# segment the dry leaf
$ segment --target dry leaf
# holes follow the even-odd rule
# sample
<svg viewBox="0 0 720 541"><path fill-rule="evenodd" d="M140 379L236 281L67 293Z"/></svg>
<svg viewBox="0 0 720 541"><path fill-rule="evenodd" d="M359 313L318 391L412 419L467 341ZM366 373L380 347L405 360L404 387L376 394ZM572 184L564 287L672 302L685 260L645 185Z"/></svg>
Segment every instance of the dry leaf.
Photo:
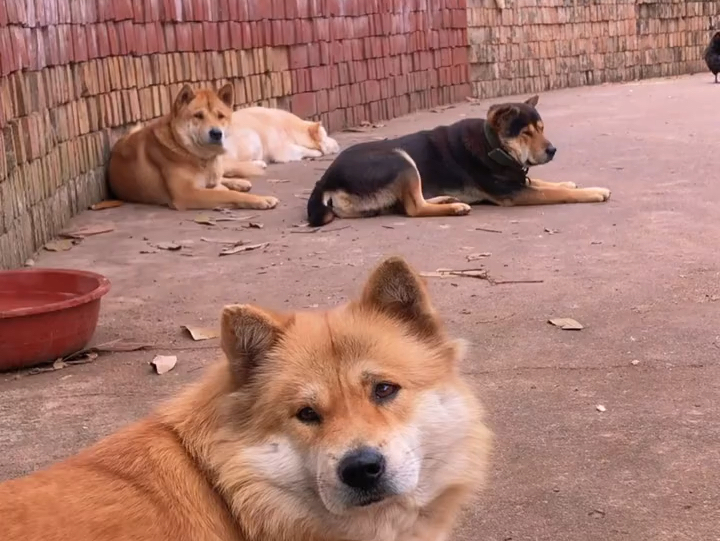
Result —
<svg viewBox="0 0 720 541"><path fill-rule="evenodd" d="M548 233L550 235L556 234L560 232L558 229L544 228L544 232Z"/></svg>
<svg viewBox="0 0 720 541"><path fill-rule="evenodd" d="M82 353L95 352L128 352L151 348L151 344L132 342L124 342L121 340L116 340L87 348Z"/></svg>
<svg viewBox="0 0 720 541"><path fill-rule="evenodd" d="M248 216L239 217L231 216L225 216L219 217L215 219L217 222L227 222L244 221L252 219L258 216L259 215L252 215Z"/></svg>
<svg viewBox="0 0 720 541"><path fill-rule="evenodd" d="M195 217L194 220L197 223L203 225L215 226L216 222L211 217L207 215L202 214Z"/></svg>
<svg viewBox="0 0 720 541"><path fill-rule="evenodd" d="M61 237L80 240L86 237L110 232L114 231L114 227L107 224L98 224L77 228L77 229L65 231L60 233Z"/></svg>
<svg viewBox="0 0 720 541"><path fill-rule="evenodd" d="M548 321L551 324L564 330L581 330L584 328L582 324L571 318L555 318Z"/></svg>
<svg viewBox="0 0 720 541"><path fill-rule="evenodd" d="M194 341L199 341L211 339L219 337L219 331L215 329L207 328L184 325L180 326L187 331L190 335Z"/></svg>
<svg viewBox="0 0 720 541"><path fill-rule="evenodd" d="M631 361L631 365L636 366L640 364L640 361L636 359Z"/></svg>
<svg viewBox="0 0 720 541"><path fill-rule="evenodd" d="M176 251L181 250L182 246L179 244L171 242L161 242L156 245L157 248L164 250L172 251Z"/></svg>
<svg viewBox="0 0 720 541"><path fill-rule="evenodd" d="M65 368L68 366L64 361L62 358L60 358L53 362L53 369L56 370L60 370Z"/></svg>
<svg viewBox="0 0 720 541"><path fill-rule="evenodd" d="M264 224L256 222L250 222L245 226L248 228L260 229L264 228Z"/></svg>
<svg viewBox="0 0 720 541"><path fill-rule="evenodd" d="M100 202L91 206L90 209L94 211L98 211L118 207L124 205L123 201L117 200L107 200Z"/></svg>
<svg viewBox="0 0 720 541"><path fill-rule="evenodd" d="M48 251L54 252L67 251L71 249L74 245L73 239L61 239L59 240L54 240L49 242L44 245L44 249Z"/></svg>
<svg viewBox="0 0 720 541"><path fill-rule="evenodd" d="M175 366L177 362L177 356L171 356L157 355L151 363L154 367L158 375L162 375L172 370Z"/></svg>
<svg viewBox="0 0 720 541"><path fill-rule="evenodd" d="M221 256L231 255L239 253L261 249L266 247L269 245L269 241L264 243L262 243L251 245L242 245L230 247L224 249L218 254Z"/></svg>
<svg viewBox="0 0 720 541"><path fill-rule="evenodd" d="M491 256L491 253L487 252L483 252L485 253L479 253L467 254L466 258L468 262L474 261L489 257Z"/></svg>
<svg viewBox="0 0 720 541"><path fill-rule="evenodd" d="M600 412L604 412L606 411L606 407L603 405L597 405L596 408L597 411Z"/></svg>

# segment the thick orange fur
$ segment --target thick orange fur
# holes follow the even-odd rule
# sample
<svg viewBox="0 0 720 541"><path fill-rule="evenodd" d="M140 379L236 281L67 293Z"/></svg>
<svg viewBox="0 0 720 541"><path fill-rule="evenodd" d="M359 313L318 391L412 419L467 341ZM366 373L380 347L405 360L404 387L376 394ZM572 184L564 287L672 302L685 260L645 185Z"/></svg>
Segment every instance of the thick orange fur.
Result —
<svg viewBox="0 0 720 541"><path fill-rule="evenodd" d="M391 258L375 269L359 299L329 312L281 314L246 305L226 306L221 320L221 342L227 360L211 368L204 379L149 417L50 469L0 485L0 538L4 541L345 541L435 541L447 539L458 512L481 484L492 437L483 424L480 405L459 375L457 364L462 346L448 337L431 305L421 280L401 259ZM358 507L336 475L338 459L357 446L372 446L384 454L393 489L376 503ZM374 394L378 381L390 382L400 388L391 401L378 403ZM312 406L321 420L310 424L299 421L298 411Z"/></svg>
<svg viewBox="0 0 720 541"><path fill-rule="evenodd" d="M112 149L108 171L108 182L116 198L131 202L169 206L178 210L211 208L222 206L241 208L266 209L275 207L278 202L275 197L254 195L243 193L251 189L251 183L244 178L264 174L264 169L256 164L231 159L225 156L225 133L230 125L234 101L233 86L229 84L216 91L209 89L194 91L187 85L177 94L171 113L143 127L136 127L118 141ZM212 129L221 134L220 139L212 140L209 135Z"/></svg>

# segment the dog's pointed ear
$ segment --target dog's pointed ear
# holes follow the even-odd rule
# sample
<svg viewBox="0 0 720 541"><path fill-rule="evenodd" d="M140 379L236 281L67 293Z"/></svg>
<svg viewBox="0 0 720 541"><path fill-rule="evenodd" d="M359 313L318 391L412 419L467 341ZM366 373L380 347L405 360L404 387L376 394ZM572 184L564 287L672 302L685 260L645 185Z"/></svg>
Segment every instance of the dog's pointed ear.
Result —
<svg viewBox="0 0 720 541"><path fill-rule="evenodd" d="M283 333L283 322L275 315L250 305L231 305L224 308L221 317L221 346L226 356L233 375L240 386L246 382L255 368L260 365L267 354L277 343Z"/></svg>
<svg viewBox="0 0 720 541"><path fill-rule="evenodd" d="M195 94L191 86L186 84L182 88L176 97L173 106L173 110L176 112L183 108L183 107L191 102L194 98Z"/></svg>
<svg viewBox="0 0 720 541"><path fill-rule="evenodd" d="M490 107L487 114L487 121L491 127L497 130L504 124L503 119L517 114L517 107L511 104L495 104Z"/></svg>
<svg viewBox="0 0 720 541"><path fill-rule="evenodd" d="M533 107L537 107L539 100L539 95L534 95L526 100L524 103Z"/></svg>
<svg viewBox="0 0 720 541"><path fill-rule="evenodd" d="M231 108L233 108L235 103L235 98L234 87L232 83L227 83L220 88L217 93L220 100L226 105Z"/></svg>
<svg viewBox="0 0 720 541"><path fill-rule="evenodd" d="M439 331L439 323L422 279L408 264L402 257L391 257L382 262L371 274L366 283L360 301L362 306L379 311L401 321L410 327L419 335L426 338L437 335Z"/></svg>
<svg viewBox="0 0 720 541"><path fill-rule="evenodd" d="M312 140L319 143L320 137L320 130L323 125L319 122L312 122L308 128L308 132Z"/></svg>

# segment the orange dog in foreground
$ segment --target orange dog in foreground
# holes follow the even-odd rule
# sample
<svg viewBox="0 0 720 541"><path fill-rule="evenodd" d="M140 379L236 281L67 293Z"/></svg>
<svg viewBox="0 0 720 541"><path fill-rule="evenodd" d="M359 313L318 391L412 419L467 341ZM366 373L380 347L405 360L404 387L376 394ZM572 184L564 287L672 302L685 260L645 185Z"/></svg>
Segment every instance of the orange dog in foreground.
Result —
<svg viewBox="0 0 720 541"><path fill-rule="evenodd" d="M0 539L6 541L435 541L447 539L459 511L481 484L492 438L482 421L481 406L457 372L463 344L448 337L430 302L421 279L400 258L390 258L373 271L359 299L327 312L281 314L247 305L226 306L221 317L221 344L226 357L197 384L146 418L60 464L26 477L0 484Z"/></svg>
<svg viewBox="0 0 720 541"><path fill-rule="evenodd" d="M117 142L111 152L108 174L109 187L117 198L130 202L169 206L178 210L214 208L220 206L254 209L272 209L279 203L275 197L254 195L246 193L252 186L247 177L264 175L263 165L247 161L238 161L226 156L224 143L231 123L234 101L234 88L228 83L217 92L208 89L195 92L187 85L177 95L170 114L154 121L143 127L132 130Z"/></svg>

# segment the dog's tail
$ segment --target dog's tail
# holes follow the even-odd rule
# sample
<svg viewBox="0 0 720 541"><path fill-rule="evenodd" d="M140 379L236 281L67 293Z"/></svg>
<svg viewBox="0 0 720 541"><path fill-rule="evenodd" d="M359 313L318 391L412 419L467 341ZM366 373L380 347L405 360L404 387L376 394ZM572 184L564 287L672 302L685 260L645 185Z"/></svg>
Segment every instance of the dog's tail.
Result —
<svg viewBox="0 0 720 541"><path fill-rule="evenodd" d="M308 201L307 208L308 224L312 227L319 227L328 224L333 220L335 216L331 208L332 202L330 193L324 191L319 182L313 190Z"/></svg>

